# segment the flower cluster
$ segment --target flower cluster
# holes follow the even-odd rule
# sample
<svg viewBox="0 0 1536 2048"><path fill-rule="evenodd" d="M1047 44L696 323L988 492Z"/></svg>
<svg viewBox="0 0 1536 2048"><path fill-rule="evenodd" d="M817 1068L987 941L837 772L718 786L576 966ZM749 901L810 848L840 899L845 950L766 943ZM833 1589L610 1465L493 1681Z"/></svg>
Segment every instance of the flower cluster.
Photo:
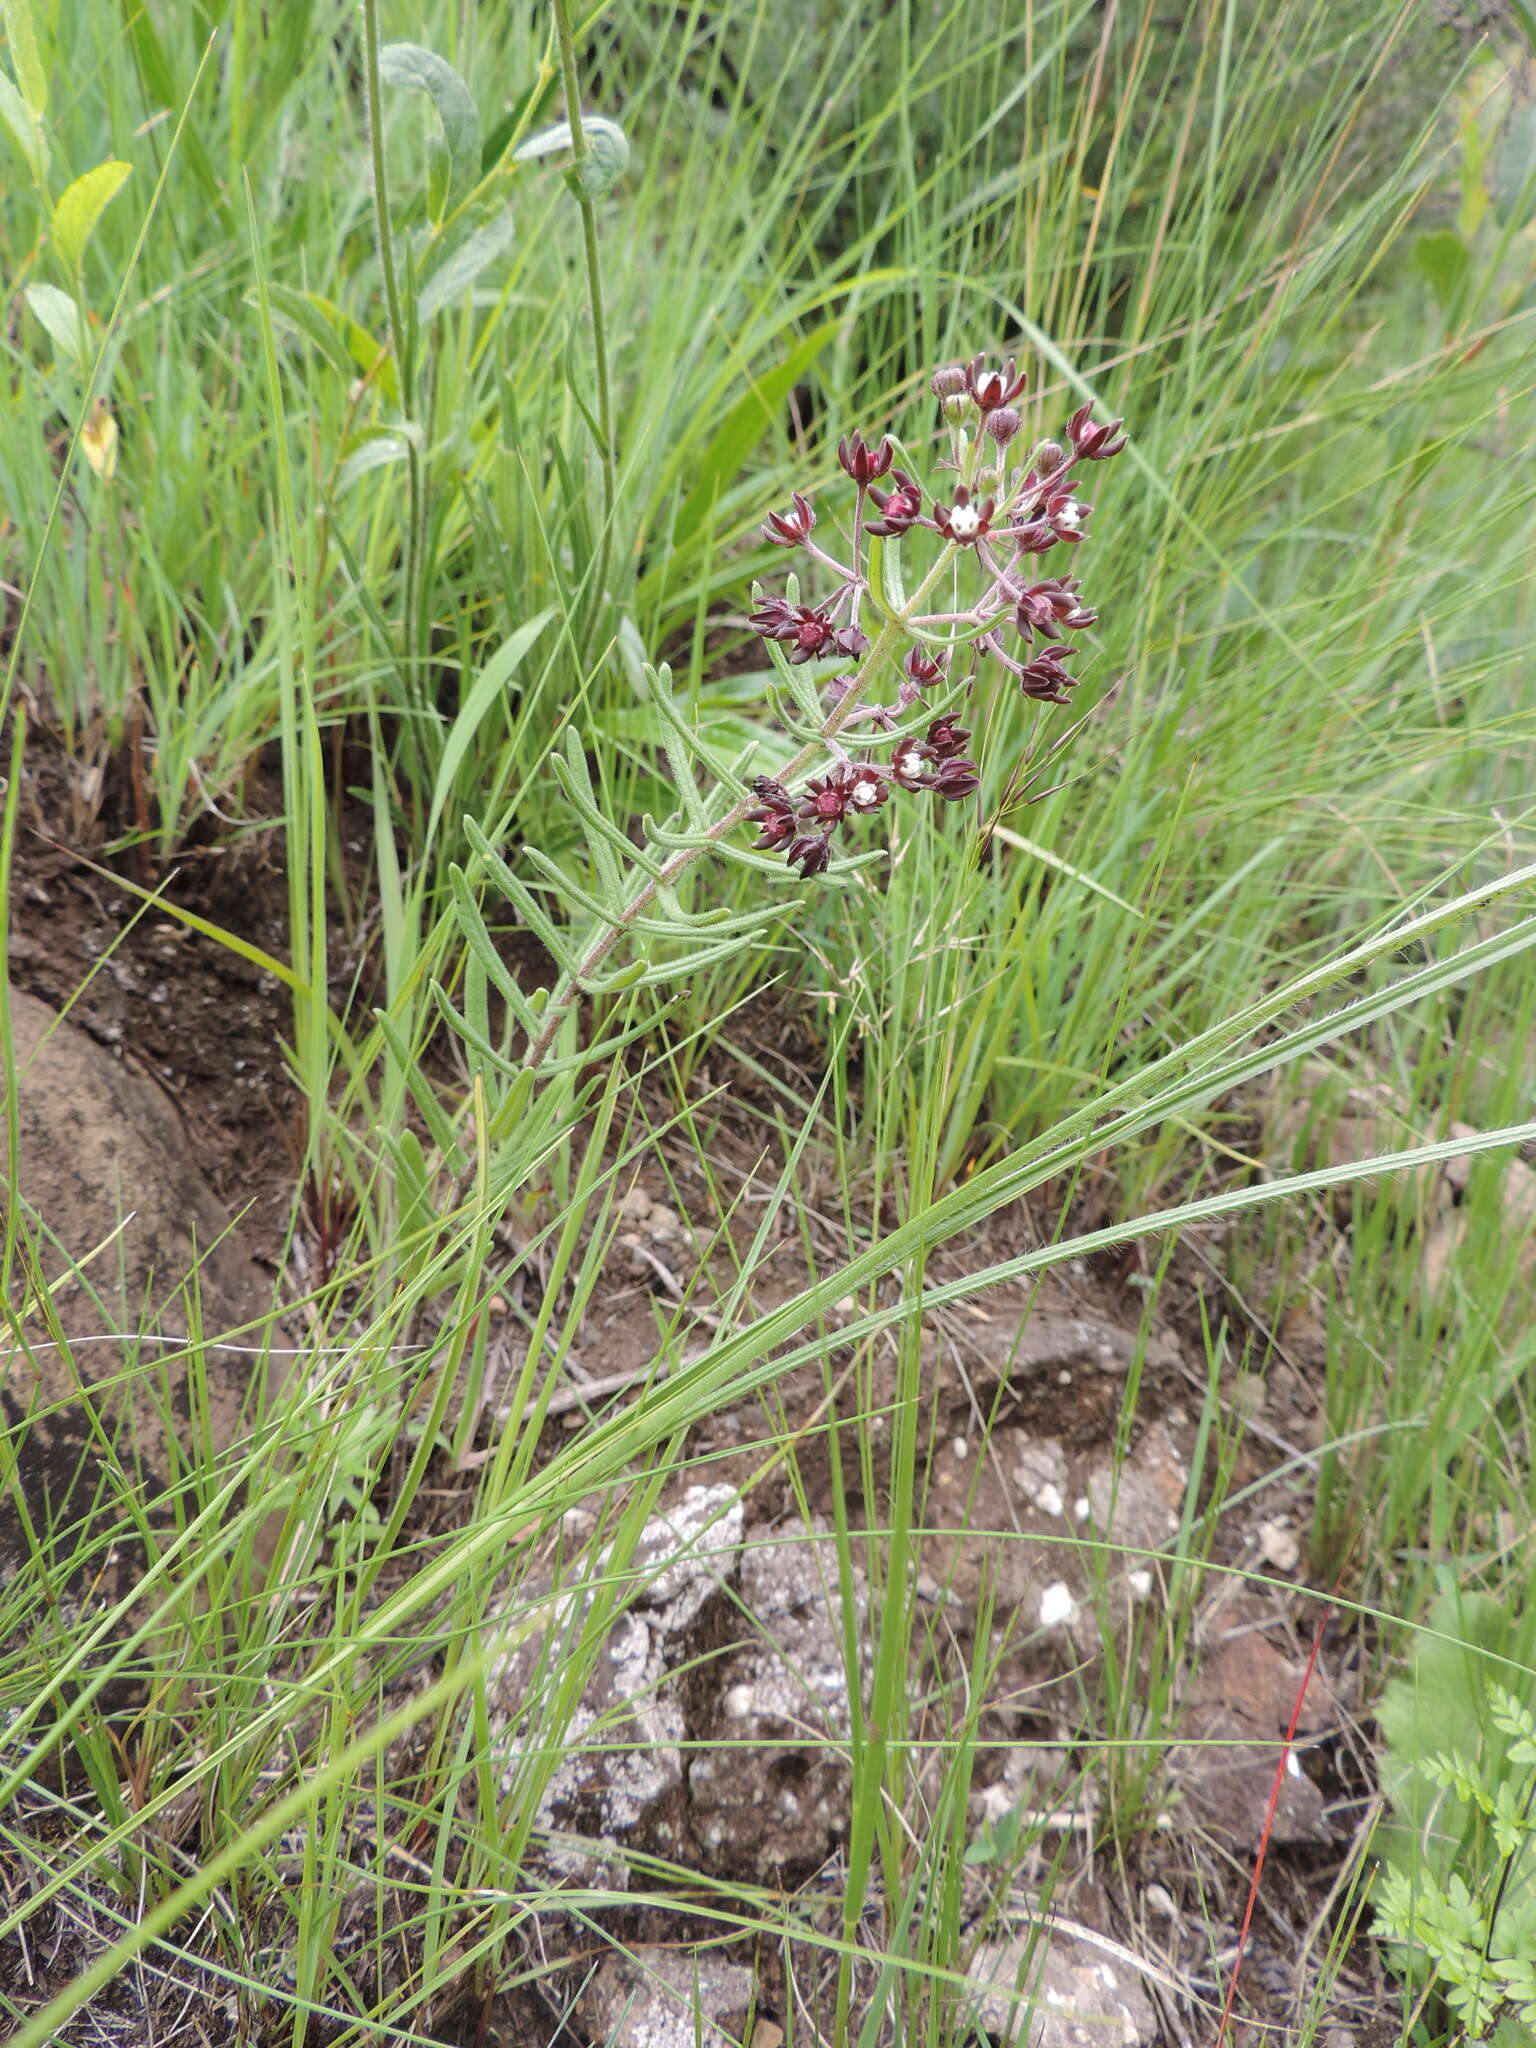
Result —
<svg viewBox="0 0 1536 2048"><path fill-rule="evenodd" d="M888 436L871 447L858 432L838 442L837 457L855 499L838 554L819 539L812 500L797 491L787 512L770 514L762 535L774 545L801 551L836 587L822 603L800 603L799 595L759 597L749 623L794 669L818 659L839 664L827 685L819 744L828 758L798 793L770 776L757 779L747 819L759 828L756 849L780 854L806 877L828 869L833 837L846 819L882 809L894 789L958 802L980 788L980 769L965 751L971 733L941 704L925 725L921 708L935 693L972 692L984 658L1000 661L1026 698L1042 704L1067 704L1077 680L1068 666L1079 650L1066 642L1096 624L1098 613L1083 601L1077 576L1040 575L1035 557L1081 544L1093 506L1079 498L1073 468L1115 457L1127 444L1121 421L1095 422L1091 402L1072 413L1062 442L1043 441L1021 462L1012 457L1023 423L1018 406L1027 382L1011 357L998 368L981 357L942 369L930 381L953 445L943 467L955 476L942 501L896 464L897 449ZM869 592L874 538L893 546L919 530L933 535L938 549L913 598L899 611L886 610L872 640L861 622ZM955 557L970 558L978 588L970 609L926 612L923 601ZM892 700L879 702L874 690L888 679L895 686ZM847 750L857 727L866 733L857 755ZM957 652L969 663L964 675L953 674Z"/></svg>

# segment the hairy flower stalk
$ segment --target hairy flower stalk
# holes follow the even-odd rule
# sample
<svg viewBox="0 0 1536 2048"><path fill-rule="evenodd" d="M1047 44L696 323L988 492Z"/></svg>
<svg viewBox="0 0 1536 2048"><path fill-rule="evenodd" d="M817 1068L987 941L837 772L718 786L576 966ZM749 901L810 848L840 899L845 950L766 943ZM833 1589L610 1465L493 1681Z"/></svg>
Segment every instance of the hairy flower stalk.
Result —
<svg viewBox="0 0 1536 2048"><path fill-rule="evenodd" d="M982 779L956 705L973 691L984 660L998 661L1031 702L1065 705L1077 681L1067 665L1078 652L1066 640L1097 622L1074 576L1042 575L1036 557L1081 544L1092 506L1078 498L1074 466L1112 458L1127 445L1118 422L1095 424L1090 403L1072 414L1063 443L1043 442L1021 461L1014 456L1022 423L1016 405L1026 381L1011 358L998 369L979 356L967 365L942 368L931 381L951 438L946 492L928 495L897 462L888 436L871 448L857 432L838 443L838 459L854 498L847 526L830 534L803 492L765 522L764 539L800 554L834 587L819 601L805 602L793 579L785 596L757 594L751 618L785 684L785 717L804 742L777 777L760 777L722 812L685 837L657 834L664 856L611 912L553 989L524 1055L525 1070L543 1065L576 1001L628 933L657 929L651 914L691 866L711 852L727 850L742 824L756 828L753 853L778 855L805 879L834 867L833 841L849 822L882 811L893 797L961 801L976 794ZM892 556L919 531L934 535L935 557L907 596ZM941 612L924 609L943 578L968 575L974 584L970 604Z"/></svg>

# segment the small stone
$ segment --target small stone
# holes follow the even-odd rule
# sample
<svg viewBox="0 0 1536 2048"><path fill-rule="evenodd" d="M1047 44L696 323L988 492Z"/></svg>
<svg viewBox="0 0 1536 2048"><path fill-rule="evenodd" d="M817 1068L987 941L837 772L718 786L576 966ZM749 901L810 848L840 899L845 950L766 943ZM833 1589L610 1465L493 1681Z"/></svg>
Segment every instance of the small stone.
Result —
<svg viewBox="0 0 1536 2048"><path fill-rule="evenodd" d="M1144 1887L1143 1898L1147 1910L1169 1920L1177 1920L1180 1916L1179 1909L1175 1900L1165 1887L1159 1883L1153 1882Z"/></svg>
<svg viewBox="0 0 1536 2048"><path fill-rule="evenodd" d="M1297 1538L1288 1526L1278 1521L1269 1521L1262 1524L1257 1532L1260 1554L1264 1562L1276 1571L1289 1574L1296 1570L1300 1562L1301 1551Z"/></svg>
<svg viewBox="0 0 1536 2048"><path fill-rule="evenodd" d="M1153 1589L1153 1576L1149 1568L1137 1567L1128 1572L1126 1581L1134 1599L1144 1601L1150 1597Z"/></svg>
<svg viewBox="0 0 1536 2048"><path fill-rule="evenodd" d="M1047 1629L1070 1623L1076 1614L1076 1605L1069 1587L1062 1581L1057 1581L1046 1587L1041 1594L1039 1605L1040 1626Z"/></svg>
<svg viewBox="0 0 1536 2048"><path fill-rule="evenodd" d="M682 1237L681 1219L675 1210L663 1204L652 1204L645 1219L645 1231L655 1242L666 1243L678 1241Z"/></svg>

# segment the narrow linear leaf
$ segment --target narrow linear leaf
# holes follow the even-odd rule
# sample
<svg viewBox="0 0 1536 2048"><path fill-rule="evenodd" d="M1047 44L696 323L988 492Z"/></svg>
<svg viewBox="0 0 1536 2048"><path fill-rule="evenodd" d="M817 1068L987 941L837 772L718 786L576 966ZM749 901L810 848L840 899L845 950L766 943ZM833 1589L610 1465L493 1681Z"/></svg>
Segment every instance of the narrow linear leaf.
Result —
<svg viewBox="0 0 1536 2048"><path fill-rule="evenodd" d="M132 166L120 160L107 160L75 179L66 189L54 210L52 227L55 241L61 255L71 272L79 269L86 247L103 212L129 176Z"/></svg>
<svg viewBox="0 0 1536 2048"><path fill-rule="evenodd" d="M456 864L450 866L449 876L459 928L490 982L494 984L517 1020L528 1031L534 1028L533 1014L526 996L505 964L496 952L483 918L461 869Z"/></svg>
<svg viewBox="0 0 1536 2048"><path fill-rule="evenodd" d="M185 104L186 98L155 27L152 10L141 0L119 0L126 39L132 49L148 111L163 109L168 112ZM187 120L180 127L180 146L225 232L233 234L236 220L196 124Z"/></svg>
<svg viewBox="0 0 1536 2048"><path fill-rule="evenodd" d="M674 546L695 536L710 509L767 430L782 417L789 394L839 332L840 322L832 319L816 327L793 348L783 361L755 380L746 394L732 406L704 452L689 468L695 480L674 524Z"/></svg>
<svg viewBox="0 0 1536 2048"><path fill-rule="evenodd" d="M549 607L515 630L486 662L453 722L441 754L431 802L426 838L429 845L434 841L443 808L464 759L492 707L503 698L522 661L554 615L554 607Z"/></svg>

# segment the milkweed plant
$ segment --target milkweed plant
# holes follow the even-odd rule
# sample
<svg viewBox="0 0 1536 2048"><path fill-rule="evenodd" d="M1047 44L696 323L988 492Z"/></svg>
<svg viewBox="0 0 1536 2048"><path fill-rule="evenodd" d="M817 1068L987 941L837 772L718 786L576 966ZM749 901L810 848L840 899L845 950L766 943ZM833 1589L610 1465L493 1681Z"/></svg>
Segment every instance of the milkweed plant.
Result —
<svg viewBox="0 0 1536 2048"><path fill-rule="evenodd" d="M750 777L751 756L729 763L683 717L666 667L644 669L645 690L657 713L679 810L665 821L645 817L640 842L602 810L578 735L551 758L554 772L584 828L592 865L583 879L534 846L522 849L535 880L517 874L474 820L465 829L482 869L552 955L560 974L551 990L523 990L498 955L467 876L453 872L456 910L470 950L465 1013L437 997L466 1044L507 1071L509 1060L491 1044L484 997L494 984L525 1039L514 1072L590 1063L644 1032L655 1016L580 1049L571 1030L580 999L679 982L730 955L785 914L783 894L746 910L689 907L678 885L708 855L810 881L837 881L885 852L834 850L846 828L899 800L962 802L978 793L982 774L962 715L987 662L999 664L1026 697L1046 706L1070 703L1076 636L1097 622L1074 574L1047 574L1045 557L1082 546L1092 511L1074 471L1115 456L1128 445L1119 420L1101 424L1086 403L1068 419L1063 436L1019 456L1024 379L1012 358L995 368L983 355L932 376L946 431L941 484L929 491L902 465L889 435L871 447L858 432L838 442L844 512L829 515L801 491L762 528L766 541L804 558L804 579L791 572L778 592L755 586L750 626L764 641L776 675L768 690L772 711L799 747L778 775ZM910 591L903 557L918 533L932 538Z"/></svg>

